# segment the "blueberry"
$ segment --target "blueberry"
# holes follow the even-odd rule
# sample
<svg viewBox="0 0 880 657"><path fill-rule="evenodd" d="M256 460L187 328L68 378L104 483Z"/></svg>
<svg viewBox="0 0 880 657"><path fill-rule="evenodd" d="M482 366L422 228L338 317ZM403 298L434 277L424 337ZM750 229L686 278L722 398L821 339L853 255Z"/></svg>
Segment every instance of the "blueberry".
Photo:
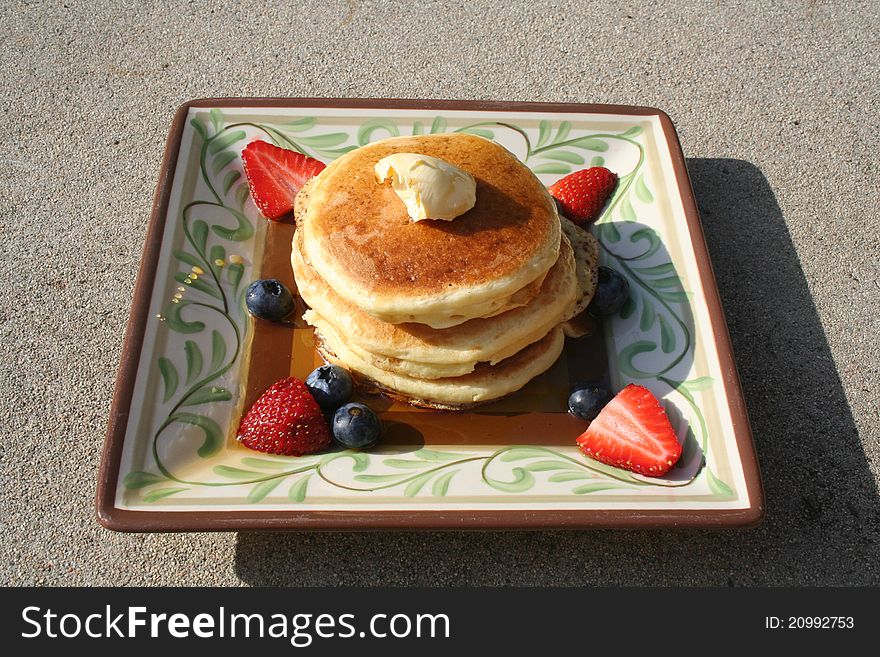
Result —
<svg viewBox="0 0 880 657"><path fill-rule="evenodd" d="M612 315L618 312L627 300L629 293L629 285L627 279L617 271L603 266L598 266L598 284L593 298L588 307L589 314L599 317Z"/></svg>
<svg viewBox="0 0 880 657"><path fill-rule="evenodd" d="M263 319L273 321L280 321L290 315L294 308L294 300L289 290L279 281L275 279L262 279L254 282L248 287L245 298L248 311L254 316Z"/></svg>
<svg viewBox="0 0 880 657"><path fill-rule="evenodd" d="M351 398L353 391L353 382L349 373L341 367L334 365L324 365L311 372L305 380L305 384L320 407L327 413L334 412Z"/></svg>
<svg viewBox="0 0 880 657"><path fill-rule="evenodd" d="M361 449L372 446L379 440L381 433L381 424L378 418L369 407L363 404L353 402L345 405L338 409L334 416L332 426L334 438L345 447L355 449Z"/></svg>
<svg viewBox="0 0 880 657"><path fill-rule="evenodd" d="M608 402L611 396L609 390L601 383L590 382L576 385L569 396L568 403L569 412L578 417L590 421L596 418L601 410Z"/></svg>

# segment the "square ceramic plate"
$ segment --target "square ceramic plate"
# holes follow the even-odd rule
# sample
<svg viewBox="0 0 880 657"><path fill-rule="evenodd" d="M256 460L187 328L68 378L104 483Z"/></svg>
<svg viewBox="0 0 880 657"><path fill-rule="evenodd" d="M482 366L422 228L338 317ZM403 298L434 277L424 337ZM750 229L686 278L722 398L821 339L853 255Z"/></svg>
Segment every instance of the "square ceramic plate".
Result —
<svg viewBox="0 0 880 657"><path fill-rule="evenodd" d="M111 414L97 494L98 519L108 528L136 531L227 530L235 529L520 528L615 526L748 526L763 517L763 495L752 439L725 324L681 149L669 117L657 109L621 106L379 100L278 99L221 99L190 102L179 110L171 128L138 279ZM633 294L622 312L581 340L569 340L564 354L550 371L507 400L466 413L427 412L372 398L388 429L382 447L368 452L337 451L298 458L266 456L240 447L233 438L243 408L267 385L290 374L303 376L318 362L308 327L282 328L251 320L243 309L242 294L250 280L271 275L293 282L288 262L291 226L266 222L250 201L239 155L247 141L260 137L328 162L358 145L390 136L446 131L470 132L496 140L514 153L547 184L578 168L601 164L620 174L620 185L593 230L601 243L601 260L627 276ZM570 381L604 375L615 390L632 381L649 387L663 401L685 448L681 463L662 479L647 479L594 462L580 454L573 442L585 424L564 412Z"/></svg>

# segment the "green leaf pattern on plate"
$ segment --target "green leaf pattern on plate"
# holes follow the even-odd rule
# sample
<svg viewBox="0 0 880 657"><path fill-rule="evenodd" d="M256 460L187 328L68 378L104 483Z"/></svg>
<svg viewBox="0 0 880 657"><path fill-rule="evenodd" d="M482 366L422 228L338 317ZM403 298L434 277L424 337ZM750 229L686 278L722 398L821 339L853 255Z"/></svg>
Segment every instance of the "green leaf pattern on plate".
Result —
<svg viewBox="0 0 880 657"><path fill-rule="evenodd" d="M157 363L162 377L164 386L163 403L168 401L172 397L176 391L179 383L179 376L175 367L171 361L163 357L159 357Z"/></svg>
<svg viewBox="0 0 880 657"><path fill-rule="evenodd" d="M191 340L187 340L184 347L186 358L187 369L186 384L191 384L202 371L203 363L203 357L197 343Z"/></svg>

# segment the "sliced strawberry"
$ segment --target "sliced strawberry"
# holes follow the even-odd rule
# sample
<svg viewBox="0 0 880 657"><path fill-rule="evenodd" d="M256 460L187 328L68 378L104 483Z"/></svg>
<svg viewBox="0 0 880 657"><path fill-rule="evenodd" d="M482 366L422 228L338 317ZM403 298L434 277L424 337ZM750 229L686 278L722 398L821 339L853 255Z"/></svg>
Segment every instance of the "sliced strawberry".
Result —
<svg viewBox="0 0 880 657"><path fill-rule="evenodd" d="M638 385L630 384L605 406L583 434L577 438L577 444L586 455L601 462L648 476L662 476L677 462L681 455L682 450L664 409L658 400L648 389Z"/></svg>
<svg viewBox="0 0 880 657"><path fill-rule="evenodd" d="M275 383L256 400L242 420L236 438L248 448L267 453L298 456L315 452L328 447L331 441L330 430L319 406L304 384L293 376Z"/></svg>
<svg viewBox="0 0 880 657"><path fill-rule="evenodd" d="M306 181L324 169L325 165L320 161L297 152L281 148L261 140L257 140L250 143L242 152L242 159L252 198L264 217L273 220L281 219L293 211L295 197Z"/></svg>
<svg viewBox="0 0 880 657"><path fill-rule="evenodd" d="M581 225L589 223L597 219L607 200L616 187L618 180L618 175L603 167L592 167L577 171L561 179L549 187L549 192L558 202L560 213L576 224Z"/></svg>

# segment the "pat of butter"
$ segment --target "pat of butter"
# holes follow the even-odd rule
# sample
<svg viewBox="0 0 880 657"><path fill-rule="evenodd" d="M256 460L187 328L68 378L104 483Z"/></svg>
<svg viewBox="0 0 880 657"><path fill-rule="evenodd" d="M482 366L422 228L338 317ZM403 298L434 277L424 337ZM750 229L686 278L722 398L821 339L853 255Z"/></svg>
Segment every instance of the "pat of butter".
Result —
<svg viewBox="0 0 880 657"><path fill-rule="evenodd" d="M383 182L390 178L393 190L406 206L408 214L413 221L428 219L450 221L470 210L475 205L476 185L475 179L470 174L439 158L412 153L396 153L383 158L376 163L375 172L378 182Z"/></svg>

